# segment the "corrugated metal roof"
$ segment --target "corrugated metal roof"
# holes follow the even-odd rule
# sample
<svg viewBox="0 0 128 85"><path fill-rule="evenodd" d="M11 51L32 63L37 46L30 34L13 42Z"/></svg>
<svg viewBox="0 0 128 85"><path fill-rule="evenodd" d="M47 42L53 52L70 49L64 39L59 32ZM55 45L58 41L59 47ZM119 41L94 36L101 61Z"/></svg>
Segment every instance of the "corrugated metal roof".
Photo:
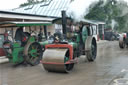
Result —
<svg viewBox="0 0 128 85"><path fill-rule="evenodd" d="M41 15L30 14L17 12L3 11L0 10L0 22L7 21L32 21L30 20L35 21L48 21L50 22L54 19L58 17L43 16Z"/></svg>
<svg viewBox="0 0 128 85"><path fill-rule="evenodd" d="M61 17L61 11L63 10L67 10L69 5L71 1L72 0L47 0L47 2L43 2L36 4L27 6L14 9L13 9L10 11L22 13L32 14L39 15L48 16L57 17Z"/></svg>

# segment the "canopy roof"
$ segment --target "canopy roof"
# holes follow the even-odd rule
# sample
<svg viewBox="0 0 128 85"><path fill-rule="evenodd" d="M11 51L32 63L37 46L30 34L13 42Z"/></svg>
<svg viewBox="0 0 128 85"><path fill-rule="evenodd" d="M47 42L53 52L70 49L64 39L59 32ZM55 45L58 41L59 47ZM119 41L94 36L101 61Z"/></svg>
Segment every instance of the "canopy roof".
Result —
<svg viewBox="0 0 128 85"><path fill-rule="evenodd" d="M97 23L90 21L92 20L83 19L79 21L75 21L77 22L73 21L76 23L79 23L87 25L97 25ZM62 18L58 18L56 19L55 19L51 22L58 24L62 24ZM68 17L66 18L67 20L67 24L69 20L72 21L74 20Z"/></svg>
<svg viewBox="0 0 128 85"><path fill-rule="evenodd" d="M47 25L51 25L53 23L49 22L1 22L0 24L0 28L14 27L27 26L36 26Z"/></svg>

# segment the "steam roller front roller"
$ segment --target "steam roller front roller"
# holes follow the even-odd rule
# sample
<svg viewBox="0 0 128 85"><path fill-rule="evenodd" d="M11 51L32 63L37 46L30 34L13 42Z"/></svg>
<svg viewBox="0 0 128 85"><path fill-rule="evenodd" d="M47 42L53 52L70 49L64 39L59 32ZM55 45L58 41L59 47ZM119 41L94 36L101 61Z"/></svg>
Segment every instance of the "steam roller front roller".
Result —
<svg viewBox="0 0 128 85"><path fill-rule="evenodd" d="M74 63L67 62L71 59L69 59L70 57L69 58L70 55L69 50L66 48L50 48L52 49L49 48L47 49L46 49L43 55L43 65L45 69L45 70L55 72L64 72L68 73L69 72L73 69Z"/></svg>
<svg viewBox="0 0 128 85"><path fill-rule="evenodd" d="M97 46L96 39L93 37L92 36L88 36L85 44L85 53L88 61L91 62L95 60L96 59L97 51Z"/></svg>

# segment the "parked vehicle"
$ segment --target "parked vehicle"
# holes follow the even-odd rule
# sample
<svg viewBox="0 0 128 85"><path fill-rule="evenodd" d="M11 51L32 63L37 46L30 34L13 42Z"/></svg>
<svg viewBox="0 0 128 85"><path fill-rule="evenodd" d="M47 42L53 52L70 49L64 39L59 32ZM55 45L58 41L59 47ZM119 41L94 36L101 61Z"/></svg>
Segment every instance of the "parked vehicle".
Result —
<svg viewBox="0 0 128 85"><path fill-rule="evenodd" d="M104 39L109 41L118 40L119 36L119 35L113 32L105 32L104 38L105 37Z"/></svg>

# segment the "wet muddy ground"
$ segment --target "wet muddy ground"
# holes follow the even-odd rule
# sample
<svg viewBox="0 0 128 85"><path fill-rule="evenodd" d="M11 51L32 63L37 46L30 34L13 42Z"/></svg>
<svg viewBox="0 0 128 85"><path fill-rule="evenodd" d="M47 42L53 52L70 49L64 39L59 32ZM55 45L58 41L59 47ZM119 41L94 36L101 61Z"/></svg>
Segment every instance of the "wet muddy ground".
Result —
<svg viewBox="0 0 128 85"><path fill-rule="evenodd" d="M128 85L128 70L128 50L127 48L123 49L120 49L117 41L110 41L112 42L99 43L98 46L98 54L97 59L93 62L91 62L91 63L86 60L84 56L81 56L78 63L77 63L72 71L73 72L67 73L69 74L63 73L57 73L49 72L45 71L42 65L40 64L41 65L30 67L32 66L25 66L21 65L17 67L13 67L12 65L8 63L2 64L0 66L0 85Z"/></svg>

